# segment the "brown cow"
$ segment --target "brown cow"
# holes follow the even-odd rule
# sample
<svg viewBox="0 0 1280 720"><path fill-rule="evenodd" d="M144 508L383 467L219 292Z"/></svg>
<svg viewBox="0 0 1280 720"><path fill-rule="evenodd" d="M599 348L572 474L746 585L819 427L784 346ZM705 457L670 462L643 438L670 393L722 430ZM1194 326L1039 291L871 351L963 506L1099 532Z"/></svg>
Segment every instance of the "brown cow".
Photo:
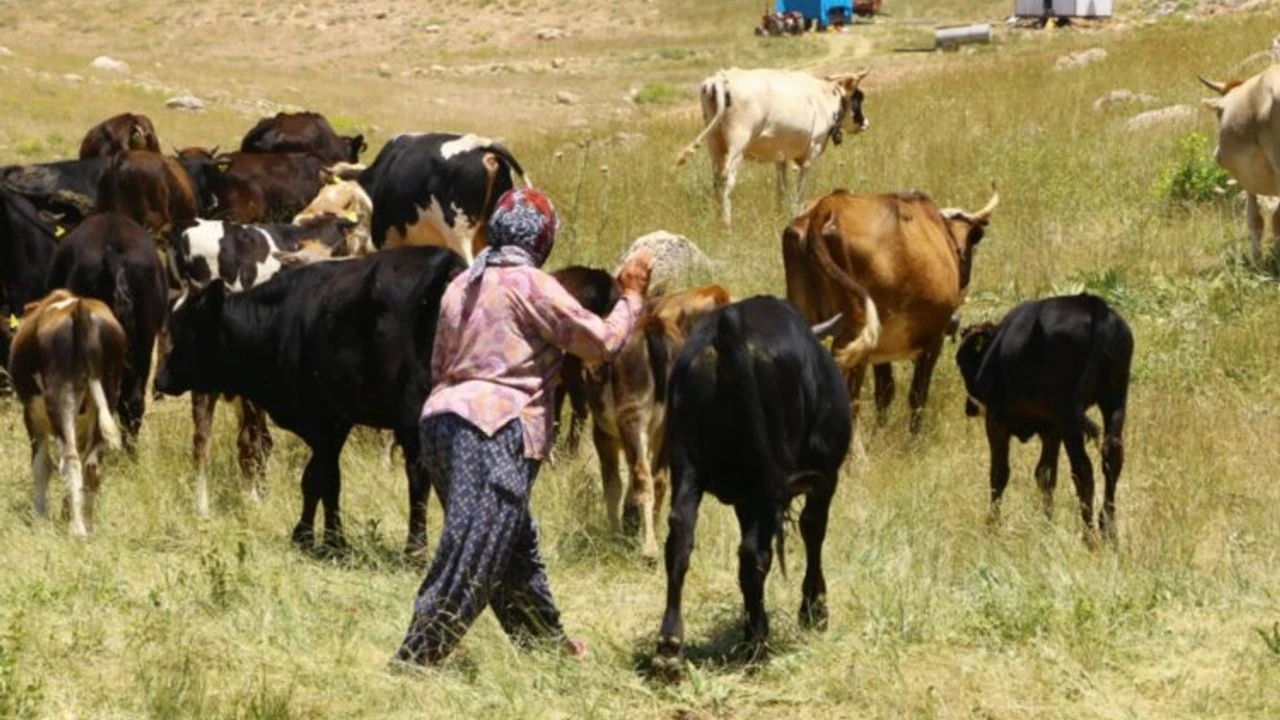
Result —
<svg viewBox="0 0 1280 720"><path fill-rule="evenodd" d="M358 162L360 153L367 147L363 135L345 136L338 135L323 115L313 112L278 113L273 117L261 119L245 136L239 151L247 153L270 153L303 152L312 154L327 163Z"/></svg>
<svg viewBox="0 0 1280 720"><path fill-rule="evenodd" d="M24 409L24 420L31 443L35 513L41 517L47 516L47 489L55 449L62 453L59 471L68 488L64 506L69 512L71 534L84 537L92 527L94 503L100 484L99 453L103 441L114 449L121 446L121 434L111 412L118 400L125 363L126 335L110 309L100 301L79 298L64 290L56 290L38 302L29 304L13 341L10 374Z"/></svg>
<svg viewBox="0 0 1280 720"><path fill-rule="evenodd" d="M611 363L587 371L587 395L593 418L593 439L600 462L606 508L612 526L616 532L623 526L619 512L622 499L622 486L617 457L620 448L624 452L631 474L631 485L625 505L629 529L642 529L642 555L657 558L658 550L654 520L667 489L666 460L662 445L665 423L666 384L670 365L695 322L707 313L732 301L728 293L722 286L710 285L663 296L650 303L628 342Z"/></svg>
<svg viewBox="0 0 1280 720"><path fill-rule="evenodd" d="M160 153L160 145L152 122L146 115L129 113L123 113L107 119L90 129L86 134L80 147L79 158L109 157L126 150L146 150Z"/></svg>
<svg viewBox="0 0 1280 720"><path fill-rule="evenodd" d="M181 232L195 224L200 208L196 188L185 169L176 159L148 150L127 150L116 155L99 180L96 208L97 212L120 212L141 225L152 234L159 250L166 251Z"/></svg>
<svg viewBox="0 0 1280 720"><path fill-rule="evenodd" d="M237 152L215 155L213 151L193 147L178 150L178 156L199 187L217 200L217 210L212 217L240 223L289 222L313 200L323 187L324 162L316 156L306 153L251 153Z"/></svg>
<svg viewBox="0 0 1280 720"><path fill-rule="evenodd" d="M978 213L940 209L924 194L855 194L840 189L814 202L785 229L782 242L788 298L812 324L842 313L833 346L837 362L846 374L856 423L859 395L867 366L914 358L915 368L909 396L911 432L919 432L931 377L941 346L968 287L974 251L998 202L998 192ZM876 405L882 416L893 395L891 373L877 370Z"/></svg>

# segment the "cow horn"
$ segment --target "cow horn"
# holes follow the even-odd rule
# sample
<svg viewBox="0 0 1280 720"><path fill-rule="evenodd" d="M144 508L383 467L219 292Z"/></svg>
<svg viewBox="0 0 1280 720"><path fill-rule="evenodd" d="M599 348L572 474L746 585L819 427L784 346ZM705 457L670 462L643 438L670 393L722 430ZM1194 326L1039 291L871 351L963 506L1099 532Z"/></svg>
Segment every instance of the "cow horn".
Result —
<svg viewBox="0 0 1280 720"><path fill-rule="evenodd" d="M837 313L835 316L819 324L812 326L811 330L817 338L822 339L834 333L834 328L842 318L842 313Z"/></svg>
<svg viewBox="0 0 1280 720"><path fill-rule="evenodd" d="M854 74L855 82L861 82L871 72L871 68L866 68Z"/></svg>
<svg viewBox="0 0 1280 720"><path fill-rule="evenodd" d="M993 194L986 206L977 212L968 215L967 218L972 224L979 224L987 222L991 214L999 206L999 193L993 182L992 188Z"/></svg>
<svg viewBox="0 0 1280 720"><path fill-rule="evenodd" d="M1214 81L1208 79L1203 76L1197 75L1198 79L1206 86L1220 95L1224 95L1227 91L1226 82Z"/></svg>

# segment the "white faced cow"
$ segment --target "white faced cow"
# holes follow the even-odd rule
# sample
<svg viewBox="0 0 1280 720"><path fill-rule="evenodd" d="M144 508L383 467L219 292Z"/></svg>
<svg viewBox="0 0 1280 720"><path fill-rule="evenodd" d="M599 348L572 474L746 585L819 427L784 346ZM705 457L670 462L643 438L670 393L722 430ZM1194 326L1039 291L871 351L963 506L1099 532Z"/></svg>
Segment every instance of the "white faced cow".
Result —
<svg viewBox="0 0 1280 720"><path fill-rule="evenodd" d="M703 141L707 141L715 175L715 187L720 200L722 220L727 227L731 220L730 196L743 158L776 164L779 207L784 207L787 167L794 162L798 173L792 210L798 209L808 171L830 142L841 143L845 128L854 133L864 130L869 126L862 108L863 94L858 85L869 71L820 79L803 72L768 69L732 69L720 71L705 80L701 87L701 105L706 126L701 133L679 156L676 164L681 166Z"/></svg>
<svg viewBox="0 0 1280 720"><path fill-rule="evenodd" d="M1219 125L1215 160L1230 173L1247 195L1246 218L1251 240L1251 252L1255 263L1261 262L1261 239L1263 220L1258 199L1259 195L1280 196L1280 102L1280 66L1274 65L1245 81L1217 82L1200 78L1203 83L1221 96L1203 101L1217 114ZM1272 236L1280 244L1280 208L1272 216Z"/></svg>

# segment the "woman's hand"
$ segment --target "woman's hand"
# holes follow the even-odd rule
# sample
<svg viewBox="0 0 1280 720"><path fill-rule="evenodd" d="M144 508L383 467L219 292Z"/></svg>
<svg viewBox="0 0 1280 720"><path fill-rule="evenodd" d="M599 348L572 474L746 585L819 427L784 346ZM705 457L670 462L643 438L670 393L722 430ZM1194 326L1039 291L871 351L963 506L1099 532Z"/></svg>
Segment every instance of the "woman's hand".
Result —
<svg viewBox="0 0 1280 720"><path fill-rule="evenodd" d="M634 292L642 296L647 293L654 264L654 257L652 251L648 248L643 248L630 259L621 269L618 276L618 282L623 293Z"/></svg>

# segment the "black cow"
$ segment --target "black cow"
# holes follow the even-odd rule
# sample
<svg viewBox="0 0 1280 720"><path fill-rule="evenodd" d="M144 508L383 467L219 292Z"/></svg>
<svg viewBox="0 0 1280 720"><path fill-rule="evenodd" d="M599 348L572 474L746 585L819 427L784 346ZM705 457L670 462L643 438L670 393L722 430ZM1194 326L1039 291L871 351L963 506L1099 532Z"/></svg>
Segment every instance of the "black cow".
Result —
<svg viewBox="0 0 1280 720"><path fill-rule="evenodd" d="M338 135L323 115L314 112L278 113L273 117L261 119L245 136L240 147L242 153L270 153L303 152L313 154L327 163L349 162L354 163L359 162L359 154L367 147L363 135L345 136Z"/></svg>
<svg viewBox="0 0 1280 720"><path fill-rule="evenodd" d="M508 149L488 139L469 134L432 133L399 135L386 144L369 167L353 175L341 172L341 177L358 181L373 202L372 241L378 248L408 245L434 245L450 248L468 262L486 245L485 227L498 198L513 186L512 172L525 176L523 169Z"/></svg>
<svg viewBox="0 0 1280 720"><path fill-rule="evenodd" d="M124 424L126 447L132 448L141 425L145 404L145 386L148 378L156 335L163 325L167 312L167 276L158 259L155 246L147 232L138 224L120 213L100 213L90 217L65 236L59 243L47 276L46 289L64 288L78 296L98 299L109 306L124 329L129 344L121 390L119 413Z"/></svg>
<svg viewBox="0 0 1280 720"><path fill-rule="evenodd" d="M57 246L56 239L67 231L51 213L37 208L25 197L0 187L0 318L5 326L0 333L0 368L7 367L9 358L9 323L23 312L27 304L38 300L44 296L46 276Z"/></svg>
<svg viewBox="0 0 1280 720"><path fill-rule="evenodd" d="M1092 467L1085 449L1085 438L1098 439L1098 428L1084 413L1095 404L1101 409L1104 425L1101 453L1105 480L1104 501L1099 523L1105 539L1115 541L1114 497L1124 458L1123 431L1134 340L1127 323L1099 297L1082 294L1025 302L1013 308L999 324L987 323L965 329L956 357L968 394L966 413L971 416L984 415L990 452L991 520L999 519L999 503L1008 481L1010 435L1025 443L1033 434L1041 437L1042 450L1035 474L1043 495L1044 512L1051 517L1060 445L1065 444L1080 504L1087 540L1092 543L1094 482Z"/></svg>
<svg viewBox="0 0 1280 720"><path fill-rule="evenodd" d="M279 426L299 436L313 451L302 478L303 509L292 539L306 547L314 541L314 523L318 503L325 507L325 543L339 547L344 544L339 509L340 481L339 454L353 425L392 429L404 451L411 506L406 552L415 552L426 548L425 516L429 485L419 462L418 417L430 386L430 361L441 297L449 280L464 268L456 257L435 247L380 252L358 260L310 264L279 275L244 292L231 294L217 281L193 296L175 312L171 326L173 346L162 362L156 381L157 390L174 395L188 392L236 394L263 407Z"/></svg>
<svg viewBox="0 0 1280 720"><path fill-rule="evenodd" d="M39 164L0 167L0 188L25 196L37 208L62 215L66 225L74 225L93 213L97 197L99 181L111 162L110 158L99 157L79 160L68 160Z"/></svg>
<svg viewBox="0 0 1280 720"><path fill-rule="evenodd" d="M615 278L604 270L582 266L568 266L550 274L585 308L602 317L606 317L614 308L621 296L621 291ZM557 387L555 398L555 419L558 427L565 399L570 400L571 416L566 444L570 452L575 452L580 444L582 428L588 413L588 405L586 383L582 361L570 353L566 353L562 365L560 383Z"/></svg>
<svg viewBox="0 0 1280 720"><path fill-rule="evenodd" d="M821 565L821 551L839 469L847 453L851 437L850 403L846 384L830 353L821 346L815 333L830 330L809 327L796 309L778 298L757 296L712 311L696 325L676 359L667 390L669 404L666 443L672 478L672 502L666 546L667 602L654 664L656 669L679 669L684 630L681 614L682 591L692 549L698 508L705 491L735 508L742 532L739 550L739 580L746 607L746 639L757 652L768 637L768 625L764 605L764 582L772 561L772 544L776 536L781 556L783 545L782 517L795 495L807 495L799 523L807 555L799 617L802 625L821 628L826 626L825 583Z"/></svg>

